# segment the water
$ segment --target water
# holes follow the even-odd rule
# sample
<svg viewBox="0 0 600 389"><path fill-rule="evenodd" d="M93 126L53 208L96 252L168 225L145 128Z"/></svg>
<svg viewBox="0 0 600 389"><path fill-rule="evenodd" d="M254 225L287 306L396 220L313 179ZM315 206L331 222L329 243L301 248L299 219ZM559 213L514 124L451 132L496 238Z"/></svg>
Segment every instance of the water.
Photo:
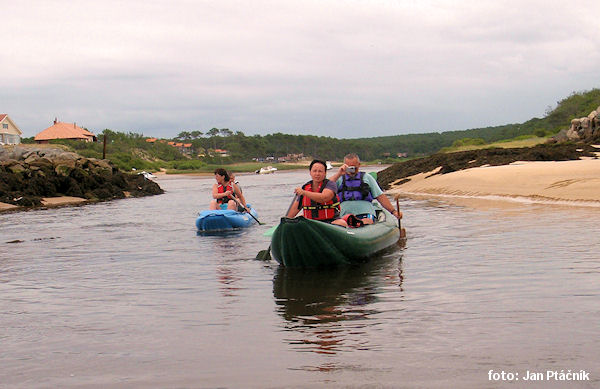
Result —
<svg viewBox="0 0 600 389"><path fill-rule="evenodd" d="M166 177L157 179L167 194L77 207L0 214L0 388L303 388L307 387L398 388L596 387L600 386L599 221L597 209L527 204L499 207L469 208L437 201L408 199L401 200L408 237L405 247L395 247L362 267L323 271L292 271L254 259L257 252L268 247L270 241L261 235L285 213L292 199L293 188L309 179L307 172L279 172L273 175L238 177L248 201L255 206L264 225L226 236L197 236L194 224L196 213L207 206L213 178ZM563 370L590 372L590 381L564 382L523 382L526 371ZM489 371L519 373L520 382L489 381Z"/></svg>

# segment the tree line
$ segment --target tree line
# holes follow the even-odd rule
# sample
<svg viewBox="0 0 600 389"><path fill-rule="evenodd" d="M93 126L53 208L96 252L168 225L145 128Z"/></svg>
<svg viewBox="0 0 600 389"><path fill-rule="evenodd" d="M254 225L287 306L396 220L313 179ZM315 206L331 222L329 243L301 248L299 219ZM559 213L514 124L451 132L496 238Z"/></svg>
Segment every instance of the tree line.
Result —
<svg viewBox="0 0 600 389"><path fill-rule="evenodd" d="M131 132L126 134L107 129L98 137L101 144L104 136L108 136L110 153L118 154L121 162L126 163L127 159L137 158L149 161L155 160L174 161L189 159L200 159L207 163L224 163L249 161L255 158L278 157L295 154L330 160L340 160L349 152L357 153L365 161L393 159L400 153L409 157L429 155L466 138L468 142L487 143L528 135L548 136L568 127L572 118L585 116L600 105L600 88L585 92L575 92L566 98L557 102L556 108L548 107L545 118L533 118L526 122L522 123L463 130L349 139L339 139L331 137L308 135L294 135L278 132L266 135L247 135L242 131L235 131L225 128L221 129L213 128L205 132L199 130L181 131L172 141L191 143L193 153L184 155L176 148L161 142L148 143L145 136ZM76 149L91 156L99 156L102 146L81 142L66 142ZM227 157L217 156L214 149L227 150Z"/></svg>

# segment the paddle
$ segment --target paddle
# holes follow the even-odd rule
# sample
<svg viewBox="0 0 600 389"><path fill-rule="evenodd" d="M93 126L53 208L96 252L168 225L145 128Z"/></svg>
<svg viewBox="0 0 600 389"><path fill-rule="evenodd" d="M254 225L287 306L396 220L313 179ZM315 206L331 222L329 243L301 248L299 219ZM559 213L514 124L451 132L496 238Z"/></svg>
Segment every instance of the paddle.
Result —
<svg viewBox="0 0 600 389"><path fill-rule="evenodd" d="M260 222L256 217L249 212L247 210L237 199L237 198L233 196L231 197L238 205L238 206L243 208L245 210L242 212L245 212L249 215L260 225L264 225L265 223Z"/></svg>
<svg viewBox="0 0 600 389"><path fill-rule="evenodd" d="M270 251L271 249L271 245L269 245L268 249L259 251L257 255L256 254L256 259L266 261L271 259ZM288 208L287 213L286 211L285 215L286 217L289 213L293 205L296 200L297 195L294 195L294 197ZM270 230L274 231L274 228Z"/></svg>
<svg viewBox="0 0 600 389"><path fill-rule="evenodd" d="M402 219L398 218L398 226L400 234L400 238L405 238L406 236L406 232L401 226L401 220ZM396 199L397 211L400 216L399 201L398 196L397 198L396 196Z"/></svg>

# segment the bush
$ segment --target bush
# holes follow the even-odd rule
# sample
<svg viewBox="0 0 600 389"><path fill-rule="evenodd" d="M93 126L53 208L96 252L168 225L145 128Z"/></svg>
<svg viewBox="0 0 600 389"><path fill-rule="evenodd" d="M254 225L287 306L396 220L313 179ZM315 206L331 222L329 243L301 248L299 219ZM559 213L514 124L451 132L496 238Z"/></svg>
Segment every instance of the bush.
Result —
<svg viewBox="0 0 600 389"><path fill-rule="evenodd" d="M485 140L484 140L480 138L463 138L461 139L455 140L452 145L452 147L471 146L481 145L485 145L486 144Z"/></svg>
<svg viewBox="0 0 600 389"><path fill-rule="evenodd" d="M544 137L548 135L549 135L549 131L547 131L544 129L539 128L534 131L534 135L538 137Z"/></svg>

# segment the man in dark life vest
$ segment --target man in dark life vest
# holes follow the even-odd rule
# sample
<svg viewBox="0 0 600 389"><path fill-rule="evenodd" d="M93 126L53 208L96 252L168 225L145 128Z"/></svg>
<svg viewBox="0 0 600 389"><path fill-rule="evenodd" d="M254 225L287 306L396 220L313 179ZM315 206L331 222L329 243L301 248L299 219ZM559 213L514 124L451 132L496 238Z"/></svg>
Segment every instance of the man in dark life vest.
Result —
<svg viewBox="0 0 600 389"><path fill-rule="evenodd" d="M310 165L309 169L312 180L307 182L301 187L296 187L295 192L296 196L286 216L289 218L295 217L302 208L304 218L318 220L347 227L346 221L339 218L339 200L337 196L337 188L335 182L331 181L326 178L326 163L319 160L313 160Z"/></svg>
<svg viewBox="0 0 600 389"><path fill-rule="evenodd" d="M396 210L381 189L373 176L359 171L360 165L360 160L357 154L351 153L344 156L344 163L336 174L330 178L337 181L338 193L341 203L341 215L352 213L362 220L364 224L372 224L375 216L375 210L372 204L372 200L376 199L381 205L398 219L402 218L402 213Z"/></svg>

